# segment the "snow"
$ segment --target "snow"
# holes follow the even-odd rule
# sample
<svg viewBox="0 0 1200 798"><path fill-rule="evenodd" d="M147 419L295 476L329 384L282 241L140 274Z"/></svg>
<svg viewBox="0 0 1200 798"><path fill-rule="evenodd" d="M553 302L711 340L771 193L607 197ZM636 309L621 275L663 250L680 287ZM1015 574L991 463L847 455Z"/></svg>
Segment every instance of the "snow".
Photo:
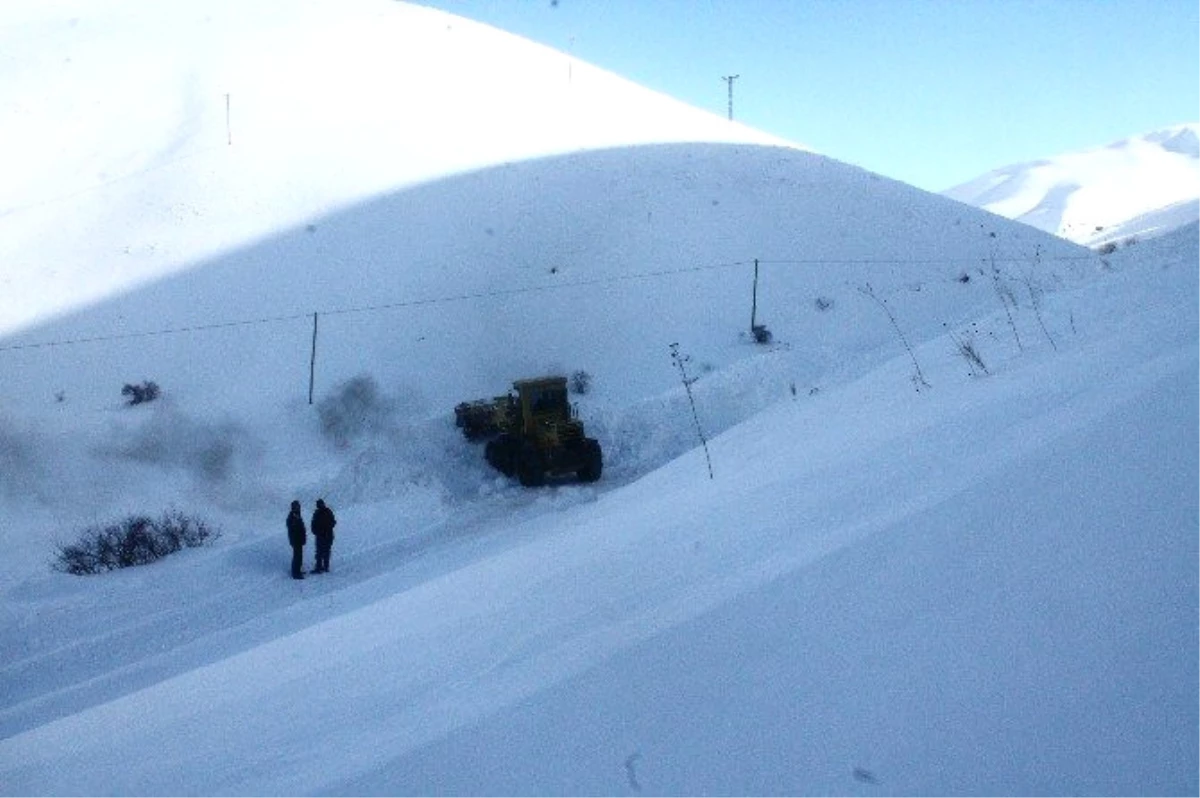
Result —
<svg viewBox="0 0 1200 798"><path fill-rule="evenodd" d="M238 247L368 198L455 173L553 153L664 141L726 141L780 143L776 139L684 105L544 47L457 17L406 3L354 0L334 6L314 0L231 0L168 6L137 0L112 0L99 4L6 2L5 59L0 61L0 123L7 132L0 165L7 177L0 186L0 214L19 223L0 251L13 270L6 283L22 300L2 310L0 331L39 321L71 295L71 307L188 267L198 259Z"/></svg>
<svg viewBox="0 0 1200 798"><path fill-rule="evenodd" d="M76 171L6 189L4 281L15 291L0 348L8 379L0 414L0 503L7 568L0 575L0 794L1194 794L1198 788L1198 227L1193 224L1106 256L690 110L575 62L571 108L606 119L604 127L545 130L496 107L562 109L562 55L453 17L402 3L280 4L247 4L11 4L6 40L46 30L45 64L22 72L25 87L50 86L61 57L92 58L88 81L172 52L145 95L178 98L193 84L221 92L220 71L236 61L239 86L322 84L347 88L337 125L316 125L307 104L279 101L226 145L222 113L207 120L215 151L179 160L146 125L175 126L166 111L143 124L99 113L90 170L123 176L105 185L70 188ZM452 425L454 402L503 392L514 377L581 369L593 376L579 413L606 450L604 478L528 491L492 471ZM217 544L103 576L73 577L49 569L55 546L88 525L172 506L220 526ZM289 500L322 496L340 518L330 574L291 581L282 520ZM420 125L375 103L398 79L361 64L402 57L455 69L427 69ZM54 164L67 110L43 104L26 122L22 163ZM713 478L668 344L685 352ZM125 408L119 386L148 378L164 388L158 402ZM756 316L775 336L770 347L750 342L753 261L760 261ZM358 42L348 61L304 59L317 41ZM361 376L377 391L366 405L348 413L346 381ZM320 322L314 405L306 401L314 310ZM338 407L349 425L332 437L321 426ZM96 281L65 292L63 275L88 271ZM971 343L988 371L973 370L958 344ZM0 74L0 93L12 89L13 63ZM461 139L463 114L483 125Z"/></svg>
<svg viewBox="0 0 1200 798"><path fill-rule="evenodd" d="M1132 238L1157 235L1200 219L1200 125L1193 123L1162 129L1099 147L999 169L943 192L946 196L1025 223L1084 245L1099 247L1109 242L1122 243Z"/></svg>

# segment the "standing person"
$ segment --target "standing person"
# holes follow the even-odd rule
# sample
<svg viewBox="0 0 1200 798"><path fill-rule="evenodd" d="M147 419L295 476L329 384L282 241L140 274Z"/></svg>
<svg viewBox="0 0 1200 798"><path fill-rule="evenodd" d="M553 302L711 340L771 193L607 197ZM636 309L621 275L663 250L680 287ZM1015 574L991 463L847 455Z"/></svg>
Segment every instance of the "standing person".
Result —
<svg viewBox="0 0 1200 798"><path fill-rule="evenodd" d="M304 575L302 570L303 556L303 549L307 541L307 532L302 515L300 502L295 500L291 502L291 507L286 521L289 543L292 548L292 559L291 570L293 579L303 579Z"/></svg>
<svg viewBox="0 0 1200 798"><path fill-rule="evenodd" d="M329 571L329 563L334 537L334 528L337 522L333 512L326 505L323 499L318 499L311 521L311 525L315 540L315 566L312 573L325 573Z"/></svg>

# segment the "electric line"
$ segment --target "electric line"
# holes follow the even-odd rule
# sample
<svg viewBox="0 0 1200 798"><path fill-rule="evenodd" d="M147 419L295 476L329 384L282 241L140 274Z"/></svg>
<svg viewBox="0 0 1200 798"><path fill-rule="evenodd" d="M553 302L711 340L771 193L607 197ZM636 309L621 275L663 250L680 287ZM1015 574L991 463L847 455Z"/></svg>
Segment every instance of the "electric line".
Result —
<svg viewBox="0 0 1200 798"><path fill-rule="evenodd" d="M605 277L559 284L475 292L446 296L318 311L322 315L343 315L442 304L477 299L507 296L596 285L715 270L745 265L745 261ZM0 352L54 347L152 337L276 323L312 318L313 312L298 312L279 316L194 325L183 327L94 336L44 342L38 342L0 346Z"/></svg>
<svg viewBox="0 0 1200 798"><path fill-rule="evenodd" d="M103 342L215 330L220 329L273 323L311 317L311 313L297 313L289 315L256 319L221 322L158 330L93 336L55 341L8 345L0 347L0 351L57 347L88 343Z"/></svg>
<svg viewBox="0 0 1200 798"><path fill-rule="evenodd" d="M481 291L370 305L346 307L315 311L323 315L343 315L428 306L474 300L611 284L727 269L749 265L755 261L749 260L608 276L553 284ZM313 310L275 316L191 325L179 327L91 336L51 341L1 345L0 352L49 348L201 332L285 322L312 318ZM912 264L965 263L969 260L962 258L928 259L872 258L856 259L816 259L758 260L759 265L905 265ZM1042 257L1041 262L1091 261L1095 256ZM1025 262L1027 258L1012 257L989 259L998 262Z"/></svg>
<svg viewBox="0 0 1200 798"><path fill-rule="evenodd" d="M825 258L776 260L759 259L761 265L882 265L886 264L899 265L956 264L968 263L971 259L960 258L884 258L838 259ZM1041 257L1042 262L1090 261L1095 259L1095 255L1079 255L1073 256ZM1010 256L1012 257L979 258L983 262L998 262L1002 263L1029 262L1029 257Z"/></svg>

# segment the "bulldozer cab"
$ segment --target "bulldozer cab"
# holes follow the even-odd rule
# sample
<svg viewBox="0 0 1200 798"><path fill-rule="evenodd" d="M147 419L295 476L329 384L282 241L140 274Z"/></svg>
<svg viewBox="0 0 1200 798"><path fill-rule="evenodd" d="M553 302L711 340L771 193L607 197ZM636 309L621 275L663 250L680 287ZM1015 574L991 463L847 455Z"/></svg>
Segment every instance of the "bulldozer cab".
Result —
<svg viewBox="0 0 1200 798"><path fill-rule="evenodd" d="M569 402L565 377L549 377L540 379L519 380L514 383L520 406L522 427L526 435L536 435L541 428L558 425L570 421L572 414Z"/></svg>

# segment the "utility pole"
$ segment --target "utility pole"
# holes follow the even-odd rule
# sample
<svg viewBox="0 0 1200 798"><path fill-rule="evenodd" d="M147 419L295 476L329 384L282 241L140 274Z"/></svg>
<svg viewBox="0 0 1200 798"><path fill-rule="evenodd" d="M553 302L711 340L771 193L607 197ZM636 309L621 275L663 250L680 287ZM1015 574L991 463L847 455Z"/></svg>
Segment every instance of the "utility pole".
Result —
<svg viewBox="0 0 1200 798"><path fill-rule="evenodd" d="M733 119L733 81L739 78L741 75L731 75L729 76L723 76L722 79L726 81L728 86L728 118L731 122Z"/></svg>
<svg viewBox="0 0 1200 798"><path fill-rule="evenodd" d="M753 334L756 328L757 290L759 275L759 259L756 258L754 262L754 275L752 293L752 312L750 329Z"/></svg>
<svg viewBox="0 0 1200 798"><path fill-rule="evenodd" d="M568 55L568 83L569 85L573 83L573 50L575 38L574 36L570 36L569 40Z"/></svg>
<svg viewBox="0 0 1200 798"><path fill-rule="evenodd" d="M315 378L315 364L317 348L318 318L318 312L313 312L313 326L312 341L310 361L310 376L308 401L309 405L313 405L313 398Z"/></svg>

